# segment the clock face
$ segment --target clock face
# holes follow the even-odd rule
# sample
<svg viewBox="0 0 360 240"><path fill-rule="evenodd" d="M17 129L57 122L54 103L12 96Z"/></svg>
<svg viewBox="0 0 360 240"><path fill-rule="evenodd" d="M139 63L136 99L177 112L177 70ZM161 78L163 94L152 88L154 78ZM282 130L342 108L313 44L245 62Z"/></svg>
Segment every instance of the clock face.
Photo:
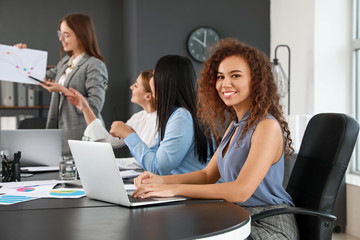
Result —
<svg viewBox="0 0 360 240"><path fill-rule="evenodd" d="M218 33L213 29L208 27L200 27L191 32L187 40L187 48L189 53L192 58L199 62L205 62L209 57L209 52L210 48L214 46L220 39L220 37Z"/></svg>

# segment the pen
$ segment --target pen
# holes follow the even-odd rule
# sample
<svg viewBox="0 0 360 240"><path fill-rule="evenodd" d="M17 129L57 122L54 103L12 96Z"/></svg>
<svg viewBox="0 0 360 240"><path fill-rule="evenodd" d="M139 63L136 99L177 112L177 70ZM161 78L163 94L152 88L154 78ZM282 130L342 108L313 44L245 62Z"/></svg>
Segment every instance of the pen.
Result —
<svg viewBox="0 0 360 240"><path fill-rule="evenodd" d="M29 75L28 77L32 79L41 83L43 83L45 82L34 77Z"/></svg>

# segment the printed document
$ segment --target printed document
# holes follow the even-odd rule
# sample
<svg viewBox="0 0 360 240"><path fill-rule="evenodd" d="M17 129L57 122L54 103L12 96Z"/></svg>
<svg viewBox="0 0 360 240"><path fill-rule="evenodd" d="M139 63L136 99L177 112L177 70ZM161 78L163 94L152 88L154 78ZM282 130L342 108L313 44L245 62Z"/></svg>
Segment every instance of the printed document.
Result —
<svg viewBox="0 0 360 240"><path fill-rule="evenodd" d="M42 81L45 76L46 72L47 58L48 53L45 51L31 49L25 48L26 49L21 49L12 46L0 44L0 80L22 83L31 84L39 84L39 82L29 77L30 76L34 78L38 79Z"/></svg>

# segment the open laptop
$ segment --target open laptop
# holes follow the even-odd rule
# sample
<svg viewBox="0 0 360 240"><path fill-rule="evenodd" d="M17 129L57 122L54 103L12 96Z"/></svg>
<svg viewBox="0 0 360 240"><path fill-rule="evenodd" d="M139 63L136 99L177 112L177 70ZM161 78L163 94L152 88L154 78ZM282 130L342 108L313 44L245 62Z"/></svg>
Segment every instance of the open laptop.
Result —
<svg viewBox="0 0 360 240"><path fill-rule="evenodd" d="M17 130L0 130L0 150L8 150L9 152L10 159L14 159L14 154L21 150L21 155L20 164L22 167L35 166L58 166L59 158L62 154L62 129L19 129Z"/></svg>
<svg viewBox="0 0 360 240"><path fill-rule="evenodd" d="M124 206L131 207L154 204L186 200L186 198L180 197L142 199L135 199L131 197L131 193L126 190L124 183L117 165L114 153L112 147L109 143L99 142L93 142L73 140L68 140L69 145L83 186L87 196L93 199L104 201Z"/></svg>

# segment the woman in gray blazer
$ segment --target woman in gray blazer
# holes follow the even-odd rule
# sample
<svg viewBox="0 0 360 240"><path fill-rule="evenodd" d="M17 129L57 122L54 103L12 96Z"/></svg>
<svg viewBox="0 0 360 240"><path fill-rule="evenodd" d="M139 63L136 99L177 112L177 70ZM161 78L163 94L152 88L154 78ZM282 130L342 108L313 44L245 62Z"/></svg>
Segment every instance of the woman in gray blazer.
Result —
<svg viewBox="0 0 360 240"><path fill-rule="evenodd" d="M86 98L92 110L98 118L102 120L101 114L105 99L105 89L108 79L108 75L104 60L100 53L97 43L94 26L90 17L84 14L71 14L66 16L60 21L58 34L59 40L62 44L61 54L64 50L67 55L60 60L56 67L49 69L46 73L46 79L40 85L52 93L46 128L58 128L63 129L63 141L62 156L71 155L67 140L70 139L80 140L87 125L82 112L72 105L66 99L66 94L72 93L68 88L74 88ZM24 44L18 44L15 46L23 48L27 46Z"/></svg>
<svg viewBox="0 0 360 240"><path fill-rule="evenodd" d="M59 26L59 39L62 44L62 48L67 54L57 65L56 67L47 71L46 76L49 80L45 80L42 86L52 93L47 122L47 128L58 128L63 129L63 155L71 155L67 140L72 139L80 140L87 125L82 112L68 102L65 95L70 87L75 89L85 96L96 116L101 119L101 111L103 107L105 99L105 88L108 79L108 75L104 60L100 53L97 43L94 26L89 16L84 14L70 14L61 20Z"/></svg>

